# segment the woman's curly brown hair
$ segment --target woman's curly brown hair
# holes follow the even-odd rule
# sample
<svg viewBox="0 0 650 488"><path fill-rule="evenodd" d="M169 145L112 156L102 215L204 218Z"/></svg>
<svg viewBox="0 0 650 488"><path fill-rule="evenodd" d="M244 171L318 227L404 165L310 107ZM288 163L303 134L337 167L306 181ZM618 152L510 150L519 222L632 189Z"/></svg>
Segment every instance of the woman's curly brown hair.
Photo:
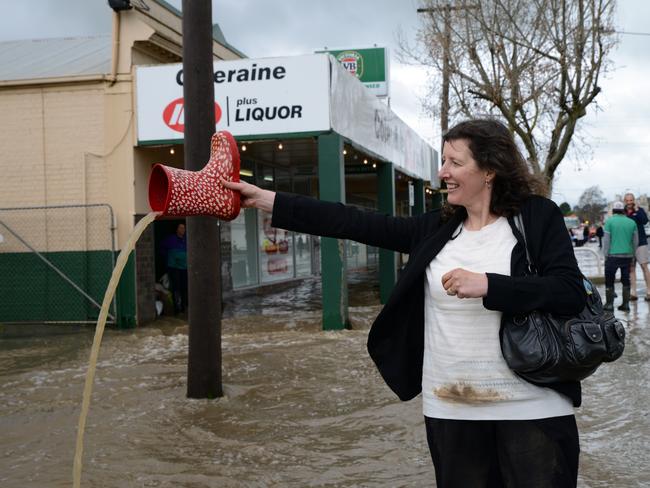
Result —
<svg viewBox="0 0 650 488"><path fill-rule="evenodd" d="M443 142L449 142L462 139L466 140L475 161L480 169L494 171L493 187L490 205L490 210L493 214L507 217L517 214L523 202L531 195L544 195L546 191L546 186L542 179L534 175L530 172L523 156L517 146L511 133L505 125L494 119L471 119L460 123L454 126L443 135ZM460 210L459 206L446 203L443 207L443 216L448 217Z"/></svg>

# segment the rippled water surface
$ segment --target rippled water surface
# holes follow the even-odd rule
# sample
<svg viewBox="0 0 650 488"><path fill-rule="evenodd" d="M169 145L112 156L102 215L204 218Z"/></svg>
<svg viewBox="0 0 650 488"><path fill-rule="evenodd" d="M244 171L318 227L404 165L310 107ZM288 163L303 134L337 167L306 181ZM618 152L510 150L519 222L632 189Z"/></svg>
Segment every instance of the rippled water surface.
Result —
<svg viewBox="0 0 650 488"><path fill-rule="evenodd" d="M227 304L223 328L223 378L226 397L213 400L186 400L187 335L184 321L170 318L133 331L107 330L101 350L86 432L82 481L84 487L323 487L434 487L433 470L426 445L419 399L401 404L382 382L366 352L367 329L379 310L376 288L351 284L352 330L329 332L320 331L320 290L317 281L308 281L299 286L263 298L252 295ZM71 486L75 437L85 373L93 334L92 328L52 326L0 326L0 488ZM647 413L650 402L650 328L647 302L636 302L628 318L628 345L623 359L604 367L584 383L584 406L578 410L582 449L580 487L650 487L650 420Z"/></svg>

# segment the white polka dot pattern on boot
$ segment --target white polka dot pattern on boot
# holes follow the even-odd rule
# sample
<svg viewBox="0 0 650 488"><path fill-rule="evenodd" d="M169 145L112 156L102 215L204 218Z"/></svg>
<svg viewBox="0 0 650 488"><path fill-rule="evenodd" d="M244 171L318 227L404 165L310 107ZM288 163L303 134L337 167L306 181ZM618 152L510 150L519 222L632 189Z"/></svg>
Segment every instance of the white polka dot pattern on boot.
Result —
<svg viewBox="0 0 650 488"><path fill-rule="evenodd" d="M170 179L169 184L171 196L165 215L177 215L190 216L195 215L214 216L224 220L232 220L238 216L240 209L240 194L224 187L219 181L221 177L227 181L239 181L240 158L236 143L232 135L225 131L219 131L212 136L210 160L202 170L196 172L166 167Z"/></svg>

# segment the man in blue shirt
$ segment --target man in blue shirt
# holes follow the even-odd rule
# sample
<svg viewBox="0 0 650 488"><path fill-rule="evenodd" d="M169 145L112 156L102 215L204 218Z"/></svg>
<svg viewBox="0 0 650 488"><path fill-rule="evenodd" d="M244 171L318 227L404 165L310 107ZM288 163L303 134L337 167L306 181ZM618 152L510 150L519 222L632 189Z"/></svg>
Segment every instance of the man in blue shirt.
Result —
<svg viewBox="0 0 650 488"><path fill-rule="evenodd" d="M177 314L186 310L188 297L187 258L186 227L184 223L179 223L175 233L168 236L161 242L161 251L165 260L174 303L174 312Z"/></svg>
<svg viewBox="0 0 650 488"><path fill-rule="evenodd" d="M630 273L631 293L630 300L634 301L638 299L636 285L636 263L638 262L642 270L646 286L646 293L645 300L650 302L650 272L648 264L649 260L648 243L647 237L644 226L649 222L648 217L643 208L637 206L634 195L628 192L624 197L624 201L626 209L626 215L637 223L638 237L638 246L631 264Z"/></svg>

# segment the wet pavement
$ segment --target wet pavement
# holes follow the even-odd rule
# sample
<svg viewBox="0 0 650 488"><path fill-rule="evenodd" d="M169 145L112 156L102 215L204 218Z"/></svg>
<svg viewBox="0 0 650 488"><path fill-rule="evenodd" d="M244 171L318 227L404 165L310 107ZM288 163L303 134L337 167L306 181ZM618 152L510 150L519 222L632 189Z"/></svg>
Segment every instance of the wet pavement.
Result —
<svg viewBox="0 0 650 488"><path fill-rule="evenodd" d="M86 430L82 487L107 487L426 487L435 486L432 466L426 445L420 399L402 404L383 383L365 350L368 327L380 309L377 283L360 274L350 277L351 330L328 332L320 330L320 286L317 279L304 280L299 286L285 287L261 297L251 292L226 303L223 325L223 376L225 397L214 400L186 400L187 329L182 319L166 318L132 331L107 330L100 353L95 386ZM0 326L0 487L70 487L76 430L93 330L89 326ZM650 311L648 301L633 302L631 313L616 313L625 323L629 337L623 358L604 367L583 383L584 405L576 411L581 434L580 487L650 487Z"/></svg>

